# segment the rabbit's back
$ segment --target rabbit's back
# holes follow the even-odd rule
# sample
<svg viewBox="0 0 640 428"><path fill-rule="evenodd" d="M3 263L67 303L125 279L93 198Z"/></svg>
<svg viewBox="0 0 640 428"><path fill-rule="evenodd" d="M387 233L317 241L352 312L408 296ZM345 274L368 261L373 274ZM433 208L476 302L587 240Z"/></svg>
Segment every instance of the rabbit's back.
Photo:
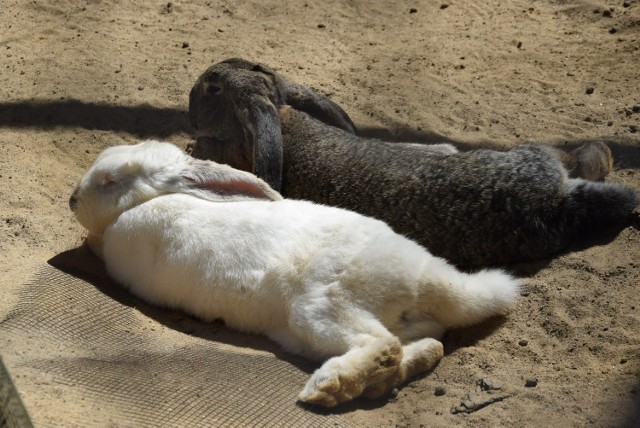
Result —
<svg viewBox="0 0 640 428"><path fill-rule="evenodd" d="M568 198L567 174L560 162L549 149L541 145L525 144L506 152L480 149L448 155L428 152L421 148L356 137L337 129L331 129L298 112L291 111L282 126L285 149L283 192L286 197L310 199L320 203L344 207L385 221L397 232L416 240L434 254L464 265L479 265L540 257L557 251L567 243L566 219Z"/></svg>

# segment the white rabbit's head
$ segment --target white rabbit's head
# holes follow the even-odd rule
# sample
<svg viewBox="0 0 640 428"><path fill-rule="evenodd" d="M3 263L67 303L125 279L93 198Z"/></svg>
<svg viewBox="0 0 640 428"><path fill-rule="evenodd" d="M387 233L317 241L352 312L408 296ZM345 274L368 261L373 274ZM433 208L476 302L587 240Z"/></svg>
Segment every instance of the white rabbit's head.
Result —
<svg viewBox="0 0 640 428"><path fill-rule="evenodd" d="M252 174L213 162L194 159L172 144L153 141L148 141L134 145L114 146L103 151L80 181L69 201L70 207L81 224L88 230L90 235L101 236L107 226L125 211L161 195L176 193L187 193L210 201L219 202L259 199L278 200L283 198L264 182Z"/></svg>

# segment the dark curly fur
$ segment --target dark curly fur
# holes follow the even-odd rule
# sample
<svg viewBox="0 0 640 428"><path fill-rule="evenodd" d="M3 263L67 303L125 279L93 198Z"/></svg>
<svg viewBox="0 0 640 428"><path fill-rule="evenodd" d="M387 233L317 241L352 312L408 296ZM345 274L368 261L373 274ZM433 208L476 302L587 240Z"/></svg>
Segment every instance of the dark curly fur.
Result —
<svg viewBox="0 0 640 428"><path fill-rule="evenodd" d="M462 266L475 267L535 259L551 255L568 246L577 236L624 223L639 203L633 190L622 185L592 182L577 178L570 178L563 163L576 161L544 145L524 144L506 152L481 149L458 153L453 148L392 143L355 136L353 125L344 111L333 102L300 85L286 81L265 66L235 59L214 65L198 79L190 94L190 115L199 137L192 154L253 172L281 191L285 197L310 200L349 209L384 220L398 232L417 241L434 253ZM206 92L213 85L215 92Z"/></svg>

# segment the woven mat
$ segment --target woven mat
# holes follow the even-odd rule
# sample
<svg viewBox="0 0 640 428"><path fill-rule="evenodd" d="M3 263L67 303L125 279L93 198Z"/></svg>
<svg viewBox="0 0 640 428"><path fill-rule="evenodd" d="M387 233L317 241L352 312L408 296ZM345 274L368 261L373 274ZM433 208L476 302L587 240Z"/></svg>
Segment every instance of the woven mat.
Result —
<svg viewBox="0 0 640 428"><path fill-rule="evenodd" d="M305 360L286 354L265 338L233 332L218 323L202 323L182 313L150 307L109 280L100 261L82 247L56 256L38 271L30 283L21 288L17 303L0 323L0 347L6 366L21 394L29 415L36 426L299 426L349 426L346 416L303 407L296 403L296 397L315 365Z"/></svg>

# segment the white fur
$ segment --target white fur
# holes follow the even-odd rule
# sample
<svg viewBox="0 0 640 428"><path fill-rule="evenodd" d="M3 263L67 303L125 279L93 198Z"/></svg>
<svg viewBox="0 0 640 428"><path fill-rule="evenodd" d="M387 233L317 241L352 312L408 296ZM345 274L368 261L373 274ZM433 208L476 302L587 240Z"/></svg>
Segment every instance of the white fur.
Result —
<svg viewBox="0 0 640 428"><path fill-rule="evenodd" d="M123 206L104 229L89 230L90 234L99 237L96 251L103 257L110 275L137 295L154 304L181 309L205 320L223 319L227 325L238 330L265 334L291 352L326 361L312 376L298 398L303 401L330 407L360 395L378 397L417 373L430 369L442 356L442 344L436 340L447 327L468 325L504 311L518 294L518 281L498 270L484 271L471 275L460 272L415 243L393 232L385 223L348 211L302 201L282 200L270 193L272 202L244 196L217 203L215 197L172 190L146 174L167 174L192 160L170 144L151 142L117 149L112 157L105 153L83 179L73 196L78 200L74 211L84 226L104 223L90 219ZM119 171L122 162L141 167L128 168L134 176L121 179L123 186L116 191L127 197L151 194L135 188L140 184L159 183L155 197L122 204L111 190L85 184L96 181L92 176L105 168ZM219 178L235 171L209 161L206 167L217 171ZM165 171L161 166L162 151L168 152ZM156 169L144 166L152 158ZM130 156L120 156L129 149Z"/></svg>

